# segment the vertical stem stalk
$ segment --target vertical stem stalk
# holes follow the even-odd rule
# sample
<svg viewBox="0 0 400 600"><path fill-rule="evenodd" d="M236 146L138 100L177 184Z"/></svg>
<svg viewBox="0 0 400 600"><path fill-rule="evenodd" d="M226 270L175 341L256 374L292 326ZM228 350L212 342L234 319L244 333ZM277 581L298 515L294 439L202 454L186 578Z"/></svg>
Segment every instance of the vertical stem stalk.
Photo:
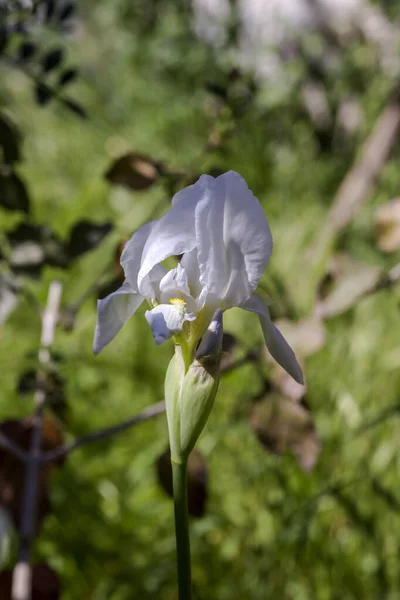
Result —
<svg viewBox="0 0 400 600"><path fill-rule="evenodd" d="M189 530L187 496L187 459L182 462L178 463L172 460L173 484L175 519L176 547L177 547L177 568L178 578L179 600L191 600L191 570L190 549Z"/></svg>

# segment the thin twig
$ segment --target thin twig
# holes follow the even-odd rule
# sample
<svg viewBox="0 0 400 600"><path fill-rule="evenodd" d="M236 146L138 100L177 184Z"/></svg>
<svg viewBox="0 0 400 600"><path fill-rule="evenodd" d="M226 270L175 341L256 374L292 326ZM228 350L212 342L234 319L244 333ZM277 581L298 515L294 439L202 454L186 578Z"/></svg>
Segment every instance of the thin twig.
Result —
<svg viewBox="0 0 400 600"><path fill-rule="evenodd" d="M41 461L45 463L49 462L53 462L62 458L74 450L90 443L102 440L124 431L137 424L151 419L165 411L165 401L161 401L148 407L136 415L120 423L110 427L102 429L87 435L79 438L73 442L48 452L42 454Z"/></svg>
<svg viewBox="0 0 400 600"><path fill-rule="evenodd" d="M41 368L38 372L34 399L36 408L33 424L31 443L26 465L24 494L22 506L20 537L20 544L17 563L13 573L12 592L12 600L31 600L31 576L30 559L32 542L35 534L38 500L38 490L41 461L41 446L43 413L46 397L44 386L44 376L43 368L50 362L49 346L53 343L55 327L57 321L62 289L62 283L54 280L49 287L47 304L42 316L41 346L39 352L39 361Z"/></svg>

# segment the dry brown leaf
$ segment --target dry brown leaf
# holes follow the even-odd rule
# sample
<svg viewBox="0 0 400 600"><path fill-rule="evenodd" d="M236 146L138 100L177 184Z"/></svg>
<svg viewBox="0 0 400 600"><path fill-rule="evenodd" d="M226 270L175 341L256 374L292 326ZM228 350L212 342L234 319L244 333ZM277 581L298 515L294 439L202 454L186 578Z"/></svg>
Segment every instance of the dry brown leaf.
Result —
<svg viewBox="0 0 400 600"><path fill-rule="evenodd" d="M143 154L132 152L129 153L117 159L112 165L105 175L105 178L111 183L115 185L120 185L136 191L145 190L154 184L159 178L163 171L162 163L154 160L148 156Z"/></svg>
<svg viewBox="0 0 400 600"><path fill-rule="evenodd" d="M316 463L321 447L320 441L316 432L310 412L304 404L276 394L270 394L263 400L254 404L250 412L249 421L250 426L263 446L270 452L276 454L282 454L287 451L293 452L300 467L306 471L312 470Z"/></svg>

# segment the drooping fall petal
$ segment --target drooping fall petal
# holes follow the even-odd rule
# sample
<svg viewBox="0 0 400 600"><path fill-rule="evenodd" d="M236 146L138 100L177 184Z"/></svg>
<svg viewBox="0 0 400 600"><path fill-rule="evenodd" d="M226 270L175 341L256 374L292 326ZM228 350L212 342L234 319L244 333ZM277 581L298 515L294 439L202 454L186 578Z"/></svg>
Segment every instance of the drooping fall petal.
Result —
<svg viewBox="0 0 400 600"><path fill-rule="evenodd" d="M98 301L98 314L93 346L93 354L98 354L116 335L125 323L134 313L140 305L144 298L134 291L128 282L125 282L120 288L105 298Z"/></svg>
<svg viewBox="0 0 400 600"><path fill-rule="evenodd" d="M273 323L270 317L268 308L260 297L254 295L240 307L246 310L257 313L259 317L265 340L268 350L273 357L298 383L303 384L304 382L302 371L293 351L283 336Z"/></svg>

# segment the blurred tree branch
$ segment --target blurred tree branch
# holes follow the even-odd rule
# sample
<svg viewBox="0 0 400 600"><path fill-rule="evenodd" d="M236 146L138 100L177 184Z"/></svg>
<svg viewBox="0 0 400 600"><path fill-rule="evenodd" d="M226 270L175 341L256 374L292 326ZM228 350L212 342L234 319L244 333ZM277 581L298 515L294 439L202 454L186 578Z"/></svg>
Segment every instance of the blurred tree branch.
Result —
<svg viewBox="0 0 400 600"><path fill-rule="evenodd" d="M317 272L323 272L329 255L329 251L334 243L338 233L349 224L356 212L366 200L376 180L384 168L397 141L400 129L400 93L398 83L389 102L377 120L376 124L364 143L359 156L343 180L334 199L324 224L318 234L316 242L311 248L307 255Z"/></svg>
<svg viewBox="0 0 400 600"><path fill-rule="evenodd" d="M165 411L165 402L161 401L147 407L139 413L113 426L105 428L79 438L71 443L48 452L42 454L40 460L44 463L53 462L64 457L74 450L90 443L106 439L112 436L122 432L138 424L153 418L157 416Z"/></svg>
<svg viewBox="0 0 400 600"><path fill-rule="evenodd" d="M35 533L35 524L38 500L38 486L41 464L40 460L43 418L46 396L44 385L44 370L50 359L49 346L53 343L55 328L58 316L62 290L62 283L54 280L49 287L47 304L42 317L42 328L39 355L39 362L41 366L37 374L36 389L34 400L36 408L34 419L30 450L26 460L25 485L21 516L20 541L17 563L14 569L12 587L12 600L31 600L31 575L30 560L32 543Z"/></svg>

